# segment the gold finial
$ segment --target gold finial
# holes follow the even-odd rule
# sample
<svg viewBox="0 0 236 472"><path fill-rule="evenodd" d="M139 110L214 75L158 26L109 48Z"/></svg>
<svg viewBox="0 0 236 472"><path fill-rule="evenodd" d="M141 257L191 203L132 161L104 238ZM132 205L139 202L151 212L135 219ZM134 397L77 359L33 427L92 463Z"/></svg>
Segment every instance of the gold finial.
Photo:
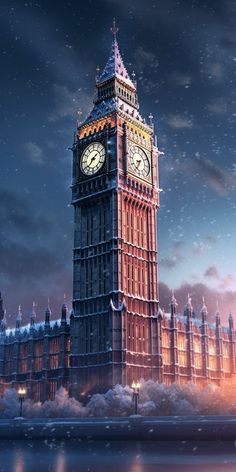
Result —
<svg viewBox="0 0 236 472"><path fill-rule="evenodd" d="M116 26L115 18L113 18L113 24L111 28L111 31L113 35L113 40L116 40L116 35L119 30Z"/></svg>

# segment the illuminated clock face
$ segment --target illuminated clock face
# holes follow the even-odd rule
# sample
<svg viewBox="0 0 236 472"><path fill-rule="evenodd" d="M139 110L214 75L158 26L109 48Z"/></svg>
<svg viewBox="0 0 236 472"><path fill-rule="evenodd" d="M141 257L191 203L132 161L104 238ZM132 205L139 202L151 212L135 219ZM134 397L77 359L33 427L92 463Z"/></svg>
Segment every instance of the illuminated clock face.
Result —
<svg viewBox="0 0 236 472"><path fill-rule="evenodd" d="M103 165L105 161L105 148L102 144L98 142L94 142L89 145L84 151L81 157L80 165L81 169L82 172L86 175L93 175L97 173L101 168Z"/></svg>
<svg viewBox="0 0 236 472"><path fill-rule="evenodd" d="M129 152L129 158L130 166L133 172L140 177L146 177L149 175L150 171L150 164L147 156L143 149L137 146L132 146Z"/></svg>

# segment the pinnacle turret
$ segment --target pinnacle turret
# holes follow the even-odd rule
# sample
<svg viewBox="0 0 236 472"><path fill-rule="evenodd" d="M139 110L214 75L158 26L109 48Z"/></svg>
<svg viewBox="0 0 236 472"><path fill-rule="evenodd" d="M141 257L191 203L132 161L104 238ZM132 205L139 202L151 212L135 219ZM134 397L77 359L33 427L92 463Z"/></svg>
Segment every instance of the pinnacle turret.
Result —
<svg viewBox="0 0 236 472"><path fill-rule="evenodd" d="M170 301L171 314L171 318L174 318L176 315L176 309L178 305L178 304L175 297L174 292L174 290L172 290L171 303Z"/></svg>
<svg viewBox="0 0 236 472"><path fill-rule="evenodd" d="M202 298L202 302L203 304L201 310L202 321L203 323L206 322L207 317L208 313L207 306L206 307L204 296Z"/></svg>
<svg viewBox="0 0 236 472"><path fill-rule="evenodd" d="M228 318L229 326L229 327L232 331L233 327L233 317L231 311Z"/></svg>
<svg viewBox="0 0 236 472"><path fill-rule="evenodd" d="M19 329L21 326L22 318L21 305L19 305L18 309L18 313L16 319L16 329Z"/></svg>
<svg viewBox="0 0 236 472"><path fill-rule="evenodd" d="M64 322L64 324L67 320L68 308L66 304L66 297L64 294L64 300L61 310L61 322Z"/></svg>
<svg viewBox="0 0 236 472"><path fill-rule="evenodd" d="M50 324L50 318L52 313L49 305L49 300L48 298L48 303L47 307L45 311L45 324L48 325Z"/></svg>
<svg viewBox="0 0 236 472"><path fill-rule="evenodd" d="M219 305L217 300L217 307L215 317L216 322L216 326L220 326L221 322L220 314L219 309Z"/></svg>
<svg viewBox="0 0 236 472"><path fill-rule="evenodd" d="M159 320L162 320L164 316L163 310L159 307L158 309L157 316Z"/></svg>
<svg viewBox="0 0 236 472"><path fill-rule="evenodd" d="M36 312L35 310L36 304L37 303L33 302L32 309L32 311L30 315L30 325L33 326L34 326L36 318Z"/></svg>

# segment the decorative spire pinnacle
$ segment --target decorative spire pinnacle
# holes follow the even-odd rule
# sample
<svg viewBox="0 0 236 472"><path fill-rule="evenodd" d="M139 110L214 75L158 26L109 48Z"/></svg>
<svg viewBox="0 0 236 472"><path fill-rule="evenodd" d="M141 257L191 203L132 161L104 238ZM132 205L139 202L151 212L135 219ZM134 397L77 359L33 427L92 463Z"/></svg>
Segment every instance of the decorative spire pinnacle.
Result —
<svg viewBox="0 0 236 472"><path fill-rule="evenodd" d="M233 329L233 317L231 311L228 318L229 326L230 327L228 328Z"/></svg>
<svg viewBox="0 0 236 472"><path fill-rule="evenodd" d="M203 295L202 300L202 306L201 311L202 323L206 323L207 317L208 312L207 307L205 303L205 299Z"/></svg>
<svg viewBox="0 0 236 472"><path fill-rule="evenodd" d="M68 307L67 309L66 300L66 296L64 293L64 300L61 310L61 322L64 322L65 323L67 319Z"/></svg>
<svg viewBox="0 0 236 472"><path fill-rule="evenodd" d="M163 311L159 306L158 311L157 315L158 319L158 320L162 320L164 315L163 316Z"/></svg>
<svg viewBox="0 0 236 472"><path fill-rule="evenodd" d="M207 307L205 303L205 299L203 295L202 299L202 303L203 303L201 310L201 312L206 312L207 314Z"/></svg>
<svg viewBox="0 0 236 472"><path fill-rule="evenodd" d="M78 117L77 120L77 126L79 126L81 122L81 119L83 114L82 110L79 109L77 112Z"/></svg>
<svg viewBox="0 0 236 472"><path fill-rule="evenodd" d="M16 329L19 329L21 325L22 318L21 305L19 305L18 309L18 313L16 319Z"/></svg>
<svg viewBox="0 0 236 472"><path fill-rule="evenodd" d="M171 305L175 306L176 307L178 305L175 297L174 291L172 288L171 295Z"/></svg>
<svg viewBox="0 0 236 472"><path fill-rule="evenodd" d="M30 315L30 325L33 326L35 322L36 316L36 310L35 312L36 304L34 300L32 306L32 311Z"/></svg>
<svg viewBox="0 0 236 472"><path fill-rule="evenodd" d="M219 327L220 323L220 319L219 304L217 299L216 306L216 315L215 313L216 321L216 325L218 325Z"/></svg>
<svg viewBox="0 0 236 472"><path fill-rule="evenodd" d="M120 29L116 27L116 22L114 17L113 19L113 24L111 28L110 29L113 35L113 42L117 41L116 40L116 36L119 30Z"/></svg>
<svg viewBox="0 0 236 472"><path fill-rule="evenodd" d="M5 331L7 323L6 316L6 308L3 312L3 317L0 321L0 331L3 333Z"/></svg>
<svg viewBox="0 0 236 472"><path fill-rule="evenodd" d="M47 307L45 311L45 324L48 324L46 325L50 324L50 317L52 313L49 305L49 299L48 297L48 302Z"/></svg>
<svg viewBox="0 0 236 472"><path fill-rule="evenodd" d="M95 80L98 81L100 72L100 68L99 65L97 65L96 70Z"/></svg>
<svg viewBox="0 0 236 472"><path fill-rule="evenodd" d="M190 295L188 292L187 301L186 308L189 308L187 309L192 310L193 309L192 304L192 300Z"/></svg>
<svg viewBox="0 0 236 472"><path fill-rule="evenodd" d="M20 320L21 322L22 318L21 305L19 305L18 308L17 320Z"/></svg>
<svg viewBox="0 0 236 472"><path fill-rule="evenodd" d="M4 317L2 321L3 330L4 329L5 329L7 325L7 319L6 314L7 312L5 308L4 311Z"/></svg>
<svg viewBox="0 0 236 472"><path fill-rule="evenodd" d="M33 301L32 308L32 315L36 316L36 312L35 311L36 305L35 301Z"/></svg>
<svg viewBox="0 0 236 472"><path fill-rule="evenodd" d="M170 304L171 312L171 319L174 320L172 319L176 318L176 309L178 305L178 304L175 297L174 292L174 291L172 288L171 295L171 300Z"/></svg>
<svg viewBox="0 0 236 472"><path fill-rule="evenodd" d="M149 118L150 122L150 126L153 126L153 119L154 117L152 113L150 111Z"/></svg>

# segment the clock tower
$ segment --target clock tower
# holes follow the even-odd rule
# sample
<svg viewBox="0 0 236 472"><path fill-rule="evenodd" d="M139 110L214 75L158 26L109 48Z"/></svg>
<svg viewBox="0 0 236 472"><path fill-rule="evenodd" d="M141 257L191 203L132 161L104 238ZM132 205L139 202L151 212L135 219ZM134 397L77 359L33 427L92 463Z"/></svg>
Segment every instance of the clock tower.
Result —
<svg viewBox="0 0 236 472"><path fill-rule="evenodd" d="M118 383L124 385L131 385L133 380L143 379L159 379L161 374L161 363L159 354L158 329L157 237L157 224L156 216L159 203L158 168L158 150L154 142L154 135L152 121L149 126L139 113L136 84L134 74L131 79L122 60L117 41L117 30L114 23L112 30L113 38L111 52L105 68L96 78L96 95L93 108L86 120L79 124L73 148L73 170L72 197L75 219L73 270L73 313L71 317L71 347L70 394L76 397L98 391L104 391Z"/></svg>

